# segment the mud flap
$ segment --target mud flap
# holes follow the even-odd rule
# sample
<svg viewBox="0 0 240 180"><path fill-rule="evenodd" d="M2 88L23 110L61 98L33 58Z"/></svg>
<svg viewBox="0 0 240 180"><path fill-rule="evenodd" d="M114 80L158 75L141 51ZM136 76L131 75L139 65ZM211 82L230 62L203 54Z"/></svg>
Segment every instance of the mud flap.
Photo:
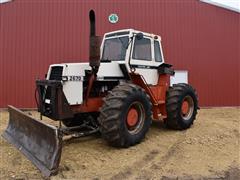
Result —
<svg viewBox="0 0 240 180"><path fill-rule="evenodd" d="M7 128L4 132L2 136L10 143L14 145L19 150L39 169L44 176L49 177L49 176L57 173L60 161L62 148L62 135L60 131L56 127L49 125L43 123L43 122L36 120L32 117L26 114L13 106L8 106L9 114L9 123Z"/></svg>

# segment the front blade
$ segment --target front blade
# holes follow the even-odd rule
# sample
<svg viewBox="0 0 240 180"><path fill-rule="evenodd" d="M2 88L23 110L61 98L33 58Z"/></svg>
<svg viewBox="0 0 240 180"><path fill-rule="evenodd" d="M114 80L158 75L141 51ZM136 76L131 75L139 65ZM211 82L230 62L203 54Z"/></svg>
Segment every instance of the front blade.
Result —
<svg viewBox="0 0 240 180"><path fill-rule="evenodd" d="M43 175L48 177L53 174L56 174L57 172L60 161L62 148L62 135L56 127L49 125L43 123L26 114L13 106L8 106L9 116L9 121L7 129L4 132L2 136L10 143L14 145L19 150L40 170Z"/></svg>

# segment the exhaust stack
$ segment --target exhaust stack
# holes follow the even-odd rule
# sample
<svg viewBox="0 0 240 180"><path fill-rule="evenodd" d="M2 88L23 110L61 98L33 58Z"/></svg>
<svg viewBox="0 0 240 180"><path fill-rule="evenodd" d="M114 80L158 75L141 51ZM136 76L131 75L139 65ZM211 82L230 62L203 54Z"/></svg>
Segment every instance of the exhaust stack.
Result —
<svg viewBox="0 0 240 180"><path fill-rule="evenodd" d="M89 46L90 44L89 51L89 64L95 72L96 74L100 65L100 52L101 38L100 36L96 36L95 18L95 13L92 9L89 13L90 27L90 41Z"/></svg>

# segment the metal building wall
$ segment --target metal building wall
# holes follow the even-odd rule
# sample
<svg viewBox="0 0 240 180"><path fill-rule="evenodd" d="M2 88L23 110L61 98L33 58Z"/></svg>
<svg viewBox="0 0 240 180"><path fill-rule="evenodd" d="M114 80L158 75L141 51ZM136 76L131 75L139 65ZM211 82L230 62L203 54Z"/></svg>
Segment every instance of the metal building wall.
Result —
<svg viewBox="0 0 240 180"><path fill-rule="evenodd" d="M239 48L239 28L240 22L238 13L203 3L197 0L186 0L182 1L176 0L150 0L146 1L142 0L123 1L113 0L98 1L94 0L85 1L81 0L51 0L53 1L41 0L36 1L28 0L15 0L12 2L0 5L0 108L10 104L20 107L35 107L34 96L35 84L34 82L36 78L43 78L48 68L48 64L66 62L80 62L88 60L89 34L89 21L88 14L91 9L95 10L97 34L102 35L108 31L126 28L132 28L149 32L161 35L163 44L165 58L167 62L174 65L175 69L185 69L189 71L189 81L198 91L201 106L240 106L239 87L239 63L240 59ZM110 24L107 17L112 13L117 13L120 21L116 24Z"/></svg>

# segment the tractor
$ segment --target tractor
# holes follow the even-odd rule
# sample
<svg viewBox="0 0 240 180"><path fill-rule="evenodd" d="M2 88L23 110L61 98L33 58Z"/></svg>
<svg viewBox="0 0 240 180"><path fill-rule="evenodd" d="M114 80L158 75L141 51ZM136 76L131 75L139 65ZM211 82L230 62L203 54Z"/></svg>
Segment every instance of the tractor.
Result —
<svg viewBox="0 0 240 180"><path fill-rule="evenodd" d="M124 29L111 32L105 34L102 40L101 46L97 46L100 42L98 36L93 36L90 40L90 44L94 44L90 48L90 58L89 62L83 63L73 63L51 64L44 80L36 79L36 102L41 116L45 116L55 121L59 121L59 126L56 127L35 119L31 116L12 106L9 106L10 117L8 126L3 135L3 137L13 144L38 167L45 176L49 176L57 172L60 160L62 147L62 139L64 135L71 135L77 137L88 135L95 133L100 133L104 140L111 146L124 148L138 144L143 140L151 125L152 121L163 121L167 128L182 130L189 128L195 120L198 108L198 99L197 94L194 88L188 84L184 83L174 84L170 87L170 76L174 76L174 71L172 65L165 63L160 36L131 29Z"/></svg>

